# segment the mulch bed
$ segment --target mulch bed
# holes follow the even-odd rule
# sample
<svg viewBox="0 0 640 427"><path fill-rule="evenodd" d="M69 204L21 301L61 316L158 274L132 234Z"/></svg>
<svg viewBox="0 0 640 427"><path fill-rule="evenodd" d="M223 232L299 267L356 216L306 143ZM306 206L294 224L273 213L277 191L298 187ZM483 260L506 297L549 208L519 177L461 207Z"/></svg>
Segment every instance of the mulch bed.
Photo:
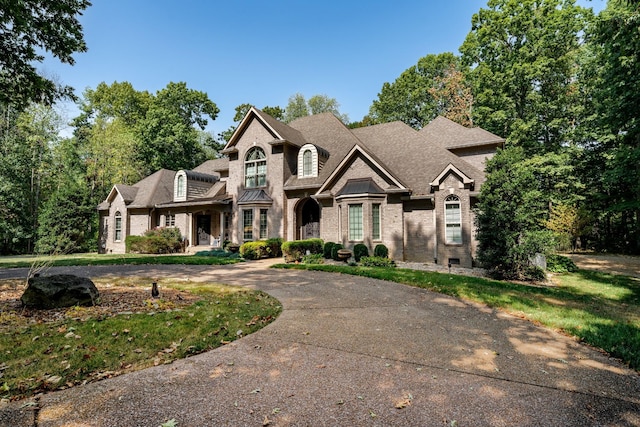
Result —
<svg viewBox="0 0 640 427"><path fill-rule="evenodd" d="M102 283L94 282L99 291L100 297L97 305L89 307L71 307L45 310L23 307L20 299L26 287L25 280L1 280L0 285L0 327L39 323L46 323L70 319L104 318L120 314L142 313L179 308L192 304L202 298L187 292L160 286L160 295L157 299L151 297L151 286L123 286L108 282Z"/></svg>

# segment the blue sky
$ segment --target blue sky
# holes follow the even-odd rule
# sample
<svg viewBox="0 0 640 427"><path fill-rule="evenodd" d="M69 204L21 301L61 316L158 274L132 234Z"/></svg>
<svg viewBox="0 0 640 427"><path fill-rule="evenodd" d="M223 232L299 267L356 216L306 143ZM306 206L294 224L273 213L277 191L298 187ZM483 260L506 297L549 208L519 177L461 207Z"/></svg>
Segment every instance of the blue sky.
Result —
<svg viewBox="0 0 640 427"><path fill-rule="evenodd" d="M94 88L101 82L128 81L138 90L158 91L171 81L185 81L189 88L206 92L221 110L217 119L209 124L208 130L216 134L233 124L234 107L243 103L285 107L290 96L298 92L308 98L316 94L324 94L337 99L342 113L346 113L352 121L361 120L385 82L391 82L425 55L450 51L456 53L469 31L472 15L486 5L486 0L459 0L439 1L413 0L381 1L377 0L271 1L248 0L243 2L204 0L93 0L94 5L87 9L81 19L89 52L75 55L76 63L73 67L48 59L40 69L74 87L79 96L86 87ZM604 7L605 0L578 0L579 5L593 6L596 12ZM66 106L67 116L73 117L78 111L72 106Z"/></svg>

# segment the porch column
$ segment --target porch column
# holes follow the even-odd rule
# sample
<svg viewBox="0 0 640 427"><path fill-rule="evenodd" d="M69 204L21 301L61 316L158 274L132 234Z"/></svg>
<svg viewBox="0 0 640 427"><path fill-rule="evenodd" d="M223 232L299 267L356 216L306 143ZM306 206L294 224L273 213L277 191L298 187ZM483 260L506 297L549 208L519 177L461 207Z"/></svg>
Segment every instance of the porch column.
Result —
<svg viewBox="0 0 640 427"><path fill-rule="evenodd" d="M193 219L191 211L187 214L188 218L188 233L189 247L193 246Z"/></svg>
<svg viewBox="0 0 640 427"><path fill-rule="evenodd" d="M219 215L220 225L219 229L220 231L219 237L220 241L220 247L222 247L224 243L224 238L225 232L224 228L225 218L225 212L221 211L220 211Z"/></svg>

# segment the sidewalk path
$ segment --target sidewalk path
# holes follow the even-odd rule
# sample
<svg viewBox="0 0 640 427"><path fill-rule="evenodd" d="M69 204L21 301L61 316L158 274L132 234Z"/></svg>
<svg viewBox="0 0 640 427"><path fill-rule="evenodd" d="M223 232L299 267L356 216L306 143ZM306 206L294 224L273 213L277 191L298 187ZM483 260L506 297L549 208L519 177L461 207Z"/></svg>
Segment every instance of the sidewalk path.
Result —
<svg viewBox="0 0 640 427"><path fill-rule="evenodd" d="M565 336L488 308L412 287L371 279L330 273L268 269L264 261L218 267L184 266L118 266L115 274L112 267L59 268L50 272L70 271L95 277L107 275L174 276L232 284L265 291L282 301L284 311L276 321L256 333L208 353L115 378L41 396L31 407L20 401L0 409L0 426L130 427L135 426L156 427L173 418L179 426L585 426L640 426L640 376L616 361Z"/></svg>

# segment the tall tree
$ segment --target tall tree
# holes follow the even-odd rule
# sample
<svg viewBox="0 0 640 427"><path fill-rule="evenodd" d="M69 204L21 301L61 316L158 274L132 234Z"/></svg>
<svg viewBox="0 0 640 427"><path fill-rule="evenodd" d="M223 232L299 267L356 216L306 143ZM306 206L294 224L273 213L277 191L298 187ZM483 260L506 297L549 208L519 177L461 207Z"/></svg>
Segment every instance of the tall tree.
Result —
<svg viewBox="0 0 640 427"><path fill-rule="evenodd" d="M215 103L209 99L206 93L187 88L184 82L176 83L171 82L153 97L146 115L140 122L136 128L140 143L137 149L138 158L142 164L146 166L145 175L162 168L173 169L192 168L206 159L204 153L198 142L198 135L196 127L203 131L208 122L207 118L216 119L219 110Z"/></svg>
<svg viewBox="0 0 640 427"><path fill-rule="evenodd" d="M416 129L420 129L439 115L445 115L457 119L461 117L458 113L450 116L449 112L455 109L470 111L471 107L471 99L468 94L468 89L458 73L465 70L458 59L453 53L448 52L436 55L431 54L419 59L418 63L404 71L393 83L385 82L380 93L370 108L368 117L376 123L383 123L399 120ZM462 124L466 124L468 119L462 118Z"/></svg>
<svg viewBox="0 0 640 427"><path fill-rule="evenodd" d="M0 104L12 104L25 107L31 102L53 103L55 99L62 97L73 97L73 89L68 86L60 86L37 72L34 63L44 61L43 51L47 52L64 63L74 64L73 53L87 51L78 17L91 3L87 0L68 0L60 1L38 0L22 0L18 1L1 1L0 6Z"/></svg>
<svg viewBox="0 0 640 427"><path fill-rule="evenodd" d="M475 14L472 19L472 29L460 49L464 63L473 67L470 76L474 93L474 122L480 126L507 138L509 142L524 146L529 152L536 153L559 150L568 141L572 126L576 122L577 90L576 83L577 59L583 40L583 33L592 16L591 11L575 5L574 0L489 0L488 7Z"/></svg>

